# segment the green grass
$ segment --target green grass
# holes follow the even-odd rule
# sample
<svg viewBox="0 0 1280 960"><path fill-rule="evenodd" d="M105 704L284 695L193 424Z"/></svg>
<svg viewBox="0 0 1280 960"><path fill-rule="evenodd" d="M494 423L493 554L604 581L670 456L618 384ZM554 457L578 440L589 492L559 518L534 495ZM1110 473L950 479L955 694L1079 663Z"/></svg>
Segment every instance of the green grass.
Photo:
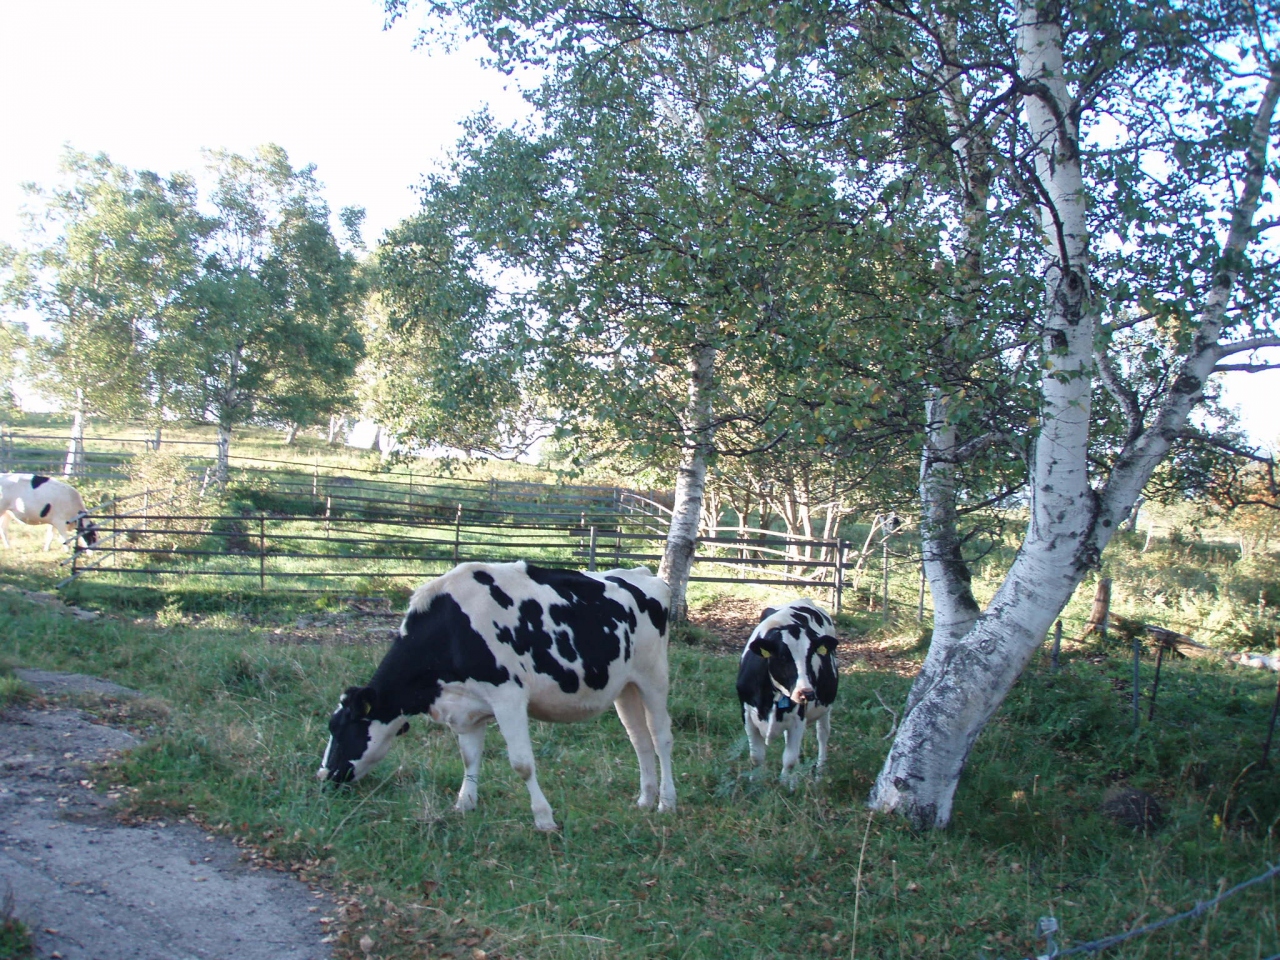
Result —
<svg viewBox="0 0 1280 960"><path fill-rule="evenodd" d="M32 666L88 672L135 687L169 708L149 717L159 732L102 781L123 785L139 813L199 819L254 842L265 855L360 897L365 914L343 934L350 953L367 933L381 957L468 956L474 947L495 956L537 958L678 958L849 956L855 931L860 957L1010 957L1032 954L1035 918L1054 913L1071 943L1084 941L1183 909L1275 861L1280 784L1248 766L1258 757L1275 679L1206 660L1165 664L1156 723L1129 730L1126 658L1081 648L1059 675L1036 663L978 743L958 792L954 828L941 834L913 835L895 820L870 816L863 803L884 754L891 709L899 709L908 679L855 664L843 678L827 776L789 791L776 783L777 744L763 772L749 770L733 687L735 657L711 655L692 637L671 646L679 806L672 817L635 810L635 758L616 717L575 725L533 725L540 780L564 829L550 836L534 831L525 787L506 765L500 735L490 734L477 811L464 817L450 810L463 770L449 731L418 719L379 768L358 784L334 791L314 781L329 712L343 686L368 679L384 647L280 645L272 632L318 602L237 601L177 593L154 610L114 604L111 591L78 593L75 601L114 613L93 623L77 620L0 592L0 655ZM1279 891L1274 884L1251 889L1209 916L1108 954L1120 957L1264 957L1276 950ZM1147 789L1161 797L1169 824L1151 838L1114 825L1095 812L1104 791L1117 782Z"/></svg>

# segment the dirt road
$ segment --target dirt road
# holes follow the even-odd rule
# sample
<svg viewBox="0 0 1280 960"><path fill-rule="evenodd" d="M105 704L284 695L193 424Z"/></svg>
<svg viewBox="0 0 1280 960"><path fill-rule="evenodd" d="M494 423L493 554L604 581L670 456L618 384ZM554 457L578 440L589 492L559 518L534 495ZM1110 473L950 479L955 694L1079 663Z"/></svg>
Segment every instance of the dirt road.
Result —
<svg viewBox="0 0 1280 960"><path fill-rule="evenodd" d="M318 920L329 904L298 881L275 872L255 871L241 861L239 848L183 820L128 826L117 820L112 796L90 788L92 774L83 764L99 762L140 743L130 732L92 721L88 713L59 703L59 695L80 692L124 699L132 692L93 678L19 670L22 680L40 689L48 699L34 708L11 708L0 713L0 897L12 897L12 911L34 933L37 957L76 960L315 960L331 956Z"/></svg>

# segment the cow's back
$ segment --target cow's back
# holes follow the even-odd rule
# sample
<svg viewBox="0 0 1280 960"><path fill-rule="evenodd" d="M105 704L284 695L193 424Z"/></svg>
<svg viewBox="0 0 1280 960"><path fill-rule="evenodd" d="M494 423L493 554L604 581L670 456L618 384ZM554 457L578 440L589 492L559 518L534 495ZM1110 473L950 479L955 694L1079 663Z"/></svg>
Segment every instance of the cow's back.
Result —
<svg viewBox="0 0 1280 960"><path fill-rule="evenodd" d="M513 563L465 563L418 588L412 596L400 636L380 671L428 671L444 685L461 685L478 697L511 683L524 692L532 716L549 720L586 718L607 710L624 686L639 674L666 679L667 584L642 569L587 574L530 566L522 561Z"/></svg>

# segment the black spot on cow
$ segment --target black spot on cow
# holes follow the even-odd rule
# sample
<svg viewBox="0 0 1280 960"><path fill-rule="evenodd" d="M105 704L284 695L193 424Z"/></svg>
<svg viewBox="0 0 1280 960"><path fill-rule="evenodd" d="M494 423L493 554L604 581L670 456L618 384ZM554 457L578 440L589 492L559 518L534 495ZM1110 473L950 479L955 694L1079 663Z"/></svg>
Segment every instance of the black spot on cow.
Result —
<svg viewBox="0 0 1280 960"><path fill-rule="evenodd" d="M661 601L647 594L637 586L620 577L606 577L608 581L626 589L633 597L638 607L642 613L648 616L655 629L660 633L665 633L667 626L668 611Z"/></svg>
<svg viewBox="0 0 1280 960"><path fill-rule="evenodd" d="M42 518L46 517L51 512L52 503L47 503L40 512L39 516Z"/></svg>
<svg viewBox="0 0 1280 960"><path fill-rule="evenodd" d="M49 481L50 477L39 475L33 475L31 481L31 486L33 490L38 488L43 484Z"/></svg>
<svg viewBox="0 0 1280 960"><path fill-rule="evenodd" d="M752 706L761 720L765 719L778 700L779 694L774 682L786 690L791 690L795 685L798 675L798 669L789 649L782 638L782 631L775 626L756 640L744 654L740 666L736 684L740 700Z"/></svg>
<svg viewBox="0 0 1280 960"><path fill-rule="evenodd" d="M510 609L514 603L513 599L497 585L492 575L484 571L477 571L472 575L478 583L488 586L490 594L495 603L504 609Z"/></svg>
<svg viewBox="0 0 1280 960"><path fill-rule="evenodd" d="M603 689L608 685L610 665L620 659L627 662L631 655L630 639L639 624L632 608L608 596L606 583L578 573L527 567L530 580L552 588L566 602L551 604L548 613L553 623L567 631L581 659L584 683L592 689ZM665 628L666 617L662 605L620 578L610 577L609 582L626 587L641 608L660 631ZM656 604L661 612L657 616L646 610L646 600Z"/></svg>
<svg viewBox="0 0 1280 960"><path fill-rule="evenodd" d="M573 694L579 689L580 681L577 673L560 662L551 652L555 639L545 630L542 605L533 599L525 599L518 607L520 618L514 629L507 627L500 628L497 635L499 641L508 645L520 656L528 655L532 660L535 672L551 677L565 693Z"/></svg>

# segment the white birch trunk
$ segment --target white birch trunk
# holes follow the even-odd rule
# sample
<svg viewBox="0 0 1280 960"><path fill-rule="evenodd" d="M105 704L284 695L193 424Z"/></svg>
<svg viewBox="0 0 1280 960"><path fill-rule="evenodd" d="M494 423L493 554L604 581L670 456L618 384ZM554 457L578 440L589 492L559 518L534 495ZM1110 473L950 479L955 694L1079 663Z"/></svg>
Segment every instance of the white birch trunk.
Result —
<svg viewBox="0 0 1280 960"><path fill-rule="evenodd" d="M1084 573L1098 558L1086 548L1095 508L1086 470L1093 340L1097 321L1089 290L1086 198L1069 95L1063 79L1061 25L1040 16L1034 6L1024 3L1019 36L1022 77L1040 87L1023 98L1040 177L1048 193L1041 220L1050 245L1043 316L1045 372L1042 381L1041 429L1035 444L1030 517L1025 543L992 603L963 635L941 643L929 669L918 676L897 734L869 800L873 808L900 813L917 828L942 827L950 822L955 788L974 741L1009 691ZM926 558L926 574L930 566L945 562L945 557Z"/></svg>
<svg viewBox="0 0 1280 960"><path fill-rule="evenodd" d="M673 510L663 556L658 574L672 588L671 615L673 620L684 620L687 613L686 592L696 546L709 460L713 447L714 433L712 400L717 349L710 345L699 345L691 348L687 368L689 381L684 444L678 469Z"/></svg>
<svg viewBox="0 0 1280 960"><path fill-rule="evenodd" d="M950 821L954 791L974 741L1012 687L1085 574L1097 566L1101 554L1185 424L1218 360L1242 347L1217 342L1258 208L1271 121L1280 95L1280 65L1274 67L1255 119L1243 182L1214 283L1200 314L1200 331L1148 428L1134 418L1132 434L1099 494L1090 487L1087 472L1090 395L1095 372L1107 381L1106 359L1092 357L1097 320L1089 287L1086 201L1073 108L1063 78L1061 26L1024 1L1019 36L1022 78L1033 85L1023 101L1037 155L1037 173L1047 193L1041 217L1049 259L1043 315L1045 372L1042 381L1041 427L1034 446L1029 524L1024 544L996 596L967 632L944 643L914 684L907 710L870 798L872 808L900 813L918 828L941 827Z"/></svg>
<svg viewBox="0 0 1280 960"><path fill-rule="evenodd" d="M74 411L67 452L64 462L63 472L64 476L79 477L83 475L85 463L84 436L84 428L86 417L86 406L83 390L76 388L76 406Z"/></svg>

